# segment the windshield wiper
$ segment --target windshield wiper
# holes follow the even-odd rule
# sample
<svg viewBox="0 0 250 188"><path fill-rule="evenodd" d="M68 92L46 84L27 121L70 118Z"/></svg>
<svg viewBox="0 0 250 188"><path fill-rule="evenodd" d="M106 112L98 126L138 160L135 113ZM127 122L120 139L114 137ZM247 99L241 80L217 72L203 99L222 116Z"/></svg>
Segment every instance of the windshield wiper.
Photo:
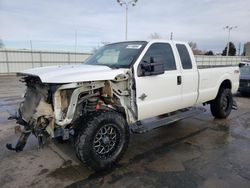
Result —
<svg viewBox="0 0 250 188"><path fill-rule="evenodd" d="M117 69L122 67L119 65L111 65L108 67L113 68Z"/></svg>
<svg viewBox="0 0 250 188"><path fill-rule="evenodd" d="M131 66L127 65L110 65L110 68L117 68L115 69L122 68L129 68Z"/></svg>

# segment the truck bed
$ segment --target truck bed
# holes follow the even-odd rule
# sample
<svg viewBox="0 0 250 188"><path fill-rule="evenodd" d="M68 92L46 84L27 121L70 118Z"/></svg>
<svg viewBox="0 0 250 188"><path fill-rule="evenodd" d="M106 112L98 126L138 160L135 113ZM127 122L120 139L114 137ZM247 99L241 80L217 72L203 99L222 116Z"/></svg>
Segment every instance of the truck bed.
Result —
<svg viewBox="0 0 250 188"><path fill-rule="evenodd" d="M199 69L203 69L214 68L227 67L234 67L237 65L231 65L227 64L229 65L198 65L197 68Z"/></svg>
<svg viewBox="0 0 250 188"><path fill-rule="evenodd" d="M232 93L238 92L237 91L239 84L239 67L237 66L216 66L216 65L212 67L210 66L209 68L204 66L201 67L203 68L198 68L199 82L199 89L197 103L203 103L212 100L216 97L220 84L225 80L231 80L232 89Z"/></svg>

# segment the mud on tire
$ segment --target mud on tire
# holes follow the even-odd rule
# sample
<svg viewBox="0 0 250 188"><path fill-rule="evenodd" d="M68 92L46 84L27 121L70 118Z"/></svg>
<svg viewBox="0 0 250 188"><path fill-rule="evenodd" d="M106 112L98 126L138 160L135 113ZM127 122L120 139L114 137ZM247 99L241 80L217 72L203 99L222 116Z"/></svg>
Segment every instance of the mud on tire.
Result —
<svg viewBox="0 0 250 188"><path fill-rule="evenodd" d="M231 90L228 88L221 88L218 93L216 98L210 103L210 109L213 116L217 118L224 118L228 117L232 109L233 101Z"/></svg>
<svg viewBox="0 0 250 188"><path fill-rule="evenodd" d="M79 131L75 140L75 151L79 159L89 167L96 171L100 171L105 169L112 168L119 160L122 156L127 148L129 140L129 129L126 121L123 116L119 113L111 110L107 111L100 110L92 114L81 123L83 128Z"/></svg>

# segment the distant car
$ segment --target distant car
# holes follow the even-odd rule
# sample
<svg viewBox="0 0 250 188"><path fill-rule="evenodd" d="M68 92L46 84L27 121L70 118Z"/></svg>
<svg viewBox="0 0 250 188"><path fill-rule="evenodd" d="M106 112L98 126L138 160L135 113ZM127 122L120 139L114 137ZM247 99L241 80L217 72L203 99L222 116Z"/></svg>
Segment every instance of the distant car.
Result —
<svg viewBox="0 0 250 188"><path fill-rule="evenodd" d="M247 64L242 64L240 67L240 81L239 90L241 94L250 94L250 63L245 63Z"/></svg>
<svg viewBox="0 0 250 188"><path fill-rule="evenodd" d="M250 61L243 61L239 63L239 67L248 66L250 66Z"/></svg>

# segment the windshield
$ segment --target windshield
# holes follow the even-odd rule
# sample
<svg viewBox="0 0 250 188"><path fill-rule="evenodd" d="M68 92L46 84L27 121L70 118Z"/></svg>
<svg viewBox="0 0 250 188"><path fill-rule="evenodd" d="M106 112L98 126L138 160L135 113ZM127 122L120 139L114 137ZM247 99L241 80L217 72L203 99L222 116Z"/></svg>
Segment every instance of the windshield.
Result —
<svg viewBox="0 0 250 188"><path fill-rule="evenodd" d="M141 51L142 51L146 44L146 42L144 41L134 41L132 42L125 42L110 44L105 46L101 48L95 53L85 61L85 64L94 65L104 65L108 66L112 68L119 68L123 67L124 68L128 68L132 65L139 55Z"/></svg>
<svg viewBox="0 0 250 188"><path fill-rule="evenodd" d="M241 75L250 75L250 66L244 66L240 68L240 71Z"/></svg>

